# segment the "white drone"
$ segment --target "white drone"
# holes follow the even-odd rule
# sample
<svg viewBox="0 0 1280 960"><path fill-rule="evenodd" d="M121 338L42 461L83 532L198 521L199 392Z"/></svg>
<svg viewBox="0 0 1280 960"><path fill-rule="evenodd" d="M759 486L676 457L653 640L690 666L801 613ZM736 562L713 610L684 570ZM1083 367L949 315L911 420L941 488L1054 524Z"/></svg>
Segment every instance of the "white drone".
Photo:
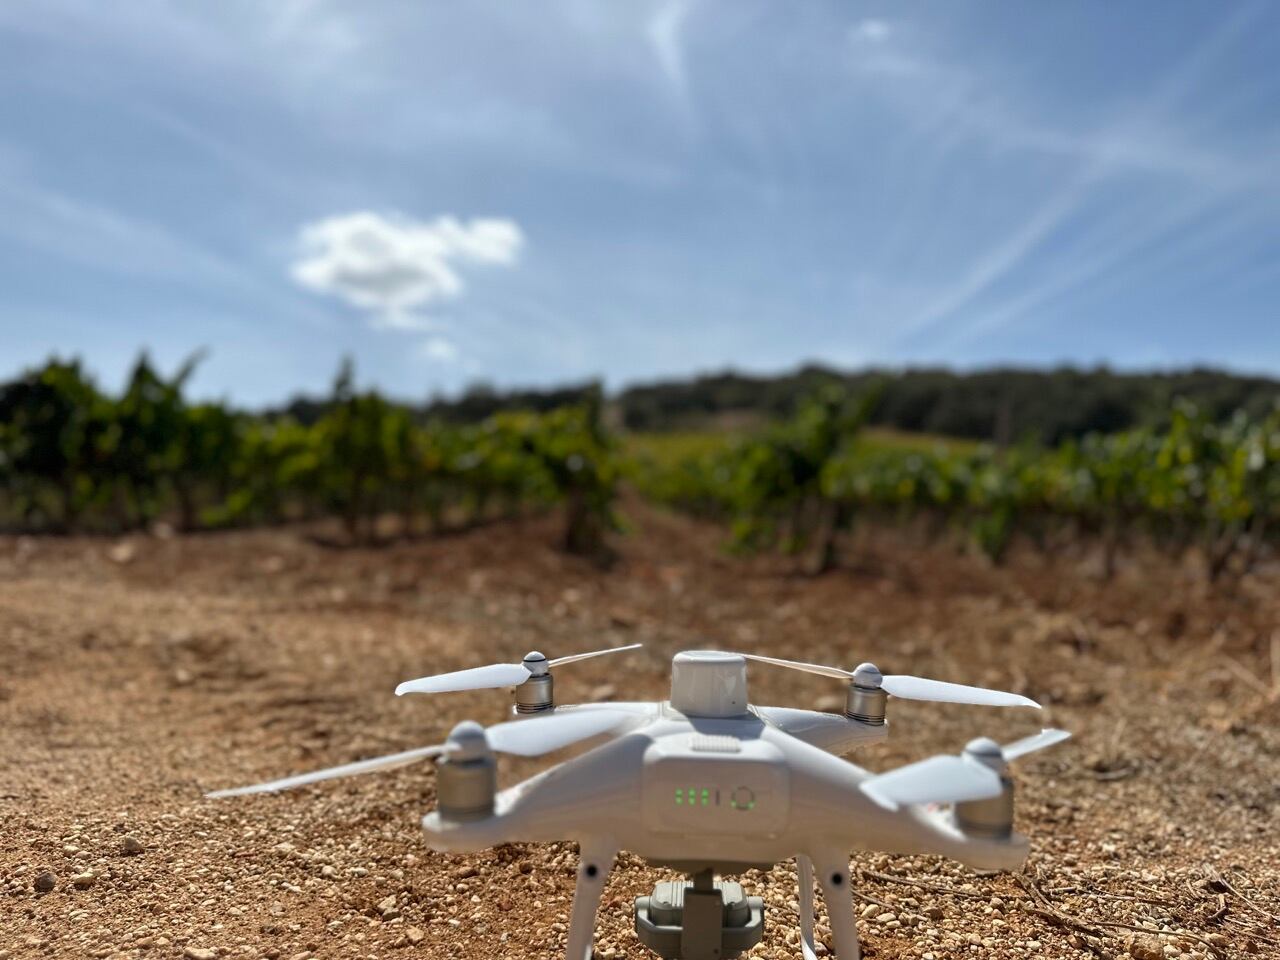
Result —
<svg viewBox="0 0 1280 960"><path fill-rule="evenodd" d="M1028 842L1013 831L1013 789L1007 762L1068 738L1066 731L1049 730L1002 747L987 738L971 741L960 756L940 755L878 775L838 758L858 744L884 739L886 697L983 705L1039 707L1024 696L908 676L887 676L870 663L851 671L754 655L709 651L681 652L674 659L670 700L555 706L551 668L601 654L634 649L640 644L552 660L532 652L519 664L499 664L409 681L396 688L397 695L515 687L517 720L485 728L471 721L456 725L446 743L210 795L216 797L275 791L437 758L437 809L422 820L430 848L458 854L514 842L577 841L581 854L566 953L567 960L590 960L598 905L616 854L623 848L692 879L657 884L651 896L635 900L635 927L641 940L665 959L728 960L761 941L764 901L744 895L739 883L713 879L797 859L802 945L805 960L815 960L813 882L815 875L826 902L837 958L856 960L860 955L849 874L850 850L943 855L982 870L1015 870L1027 858ZM848 683L845 715L749 704L746 662L751 660L838 678ZM494 751L533 757L606 735L609 741L498 793Z"/></svg>

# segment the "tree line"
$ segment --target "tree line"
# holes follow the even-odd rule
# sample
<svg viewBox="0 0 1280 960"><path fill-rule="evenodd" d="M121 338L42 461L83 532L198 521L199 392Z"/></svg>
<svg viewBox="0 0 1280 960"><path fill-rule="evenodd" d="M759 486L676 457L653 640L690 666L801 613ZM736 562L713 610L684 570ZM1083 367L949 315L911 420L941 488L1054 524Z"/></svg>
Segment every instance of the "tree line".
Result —
<svg viewBox="0 0 1280 960"><path fill-rule="evenodd" d="M304 420L287 413L252 415L219 403L190 403L184 391L200 358L193 358L167 377L144 356L137 361L121 393L113 396L99 389L77 361L52 361L0 386L0 516L8 527L27 530L115 532L143 528L165 519L188 531L338 516L352 542L374 540L380 518L399 517L401 533L430 532L564 504L564 548L600 559L607 558L606 532L614 525L612 506L616 474L611 440L602 426L600 393L587 391L575 403L543 411L500 411L469 425L448 423L387 400L376 391L356 391L350 364L345 364L315 415Z"/></svg>
<svg viewBox="0 0 1280 960"><path fill-rule="evenodd" d="M968 372L934 369L840 371L811 365L781 376L753 376L731 372L630 387L614 399L623 426L638 431L686 429L726 415L752 414L762 422L783 419L793 414L805 400L826 387L839 387L855 394L878 390L878 403L868 414L868 423L902 430L994 442L1001 446L1029 442L1051 447L1095 433L1109 433L1137 428L1164 429L1170 425L1175 401L1191 402L1205 418L1220 424L1240 410L1253 418L1265 416L1280 399L1280 381L1202 368L1166 373L1118 373L1103 367L1088 370L1066 367L1050 370L1000 368Z"/></svg>
<svg viewBox="0 0 1280 960"><path fill-rule="evenodd" d="M1051 369L996 368L966 372L934 368L841 370L812 364L787 374L754 376L731 371L627 387L606 398L606 421L631 432L676 431L714 427L724 422L764 424L788 419L806 400L827 387L839 387L855 395L875 390L879 401L868 414L868 425L1009 445L1032 443L1051 447L1095 433L1109 433L1138 428L1164 429L1170 425L1175 401L1191 402L1206 419L1222 424L1239 410L1254 418L1265 416L1280 399L1280 380L1207 369L1122 374L1103 367L1081 369L1067 366ZM546 388L502 389L476 382L455 397L436 395L412 408L419 418L454 424L474 424L505 410L546 411L582 403L603 392L597 381ZM300 396L266 415L286 415L306 425L325 414L333 398Z"/></svg>
<svg viewBox="0 0 1280 960"><path fill-rule="evenodd" d="M607 427L600 388L584 387L530 410L494 409L478 420L454 419L355 389L350 364L344 365L327 395L304 409L252 414L219 403L190 401L185 393L198 356L166 375L143 356L118 394L102 391L75 361L53 360L0 386L0 525L18 530L121 532L167 522L190 531L338 517L350 542L372 542L389 523L399 535L420 535L560 506L564 515L563 546L572 552L607 561L619 479L657 502L725 523L736 549L798 552L813 572L831 567L848 532L865 523L894 523L961 537L998 562L1018 535L1047 549L1067 538L1099 542L1108 573L1125 547L1140 541L1199 553L1214 579L1230 569L1246 569L1269 549L1280 528L1280 413L1275 405L1257 412L1246 403L1229 415L1180 397L1146 425L1067 436L1053 446L1035 441L942 447L878 442L863 431L903 396L899 380L818 382L788 415L707 447L671 445L629 453Z"/></svg>
<svg viewBox="0 0 1280 960"><path fill-rule="evenodd" d="M1164 427L1091 434L1048 448L1030 442L1002 450L990 444L963 450L887 444L864 438L863 431L891 383L857 395L832 384L812 395L791 418L730 443L665 459L651 454L631 466L630 477L649 497L731 526L733 545L746 550L778 549L799 554L811 572L827 569L836 561L839 538L862 522L910 525L933 537L956 534L998 563L1019 534L1045 551L1066 542L1095 541L1102 545L1104 575L1113 575L1120 552L1130 545L1147 542L1175 552L1195 551L1213 580L1230 570L1247 571L1275 541L1280 513L1280 408L1255 417L1242 409L1221 422L1185 399L1173 402Z"/></svg>

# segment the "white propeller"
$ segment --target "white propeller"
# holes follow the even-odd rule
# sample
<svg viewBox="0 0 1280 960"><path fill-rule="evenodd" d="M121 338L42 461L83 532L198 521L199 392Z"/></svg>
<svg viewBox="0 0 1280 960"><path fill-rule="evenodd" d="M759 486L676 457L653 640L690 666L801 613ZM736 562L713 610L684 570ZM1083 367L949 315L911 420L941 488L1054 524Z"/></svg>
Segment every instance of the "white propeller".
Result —
<svg viewBox="0 0 1280 960"><path fill-rule="evenodd" d="M408 693L439 693L501 688L519 686L532 676L544 673L550 668L595 657L639 648L643 644L638 643L629 645L567 656L549 660L538 653L530 653L521 664L495 664L425 677L404 682L397 686L395 692L398 697Z"/></svg>
<svg viewBox="0 0 1280 960"><path fill-rule="evenodd" d="M632 716L624 711L592 708L549 714L543 717L500 723L482 731L489 748L495 751L527 757L538 756L608 732ZM322 781L392 769L453 752L459 748L452 735L445 743L411 750L248 786L216 791L205 795L211 799L287 790Z"/></svg>
<svg viewBox="0 0 1280 960"><path fill-rule="evenodd" d="M1059 729L1045 729L1038 734L1032 735L1004 746L1001 750L1001 754L1006 762L1012 761L1020 757L1070 739L1071 734L1067 731Z"/></svg>
<svg viewBox="0 0 1280 960"><path fill-rule="evenodd" d="M870 778L860 785L861 791L885 809L895 810L904 805L931 803L948 804L999 796L1003 788L1001 780L1005 763L1069 739L1070 733L1063 730L1047 729L1002 747L989 740L982 739L971 742L962 756L935 756Z"/></svg>
<svg viewBox="0 0 1280 960"><path fill-rule="evenodd" d="M984 765L971 762L957 756L936 756L885 773L863 782L859 789L881 806L893 811L902 805L930 803L952 803L998 796L1002 791L1000 775Z"/></svg>
<svg viewBox="0 0 1280 960"><path fill-rule="evenodd" d="M934 680L908 675L880 675L878 670L867 664L855 671L822 665L793 661L753 654L741 654L748 659L847 681L868 677L873 686L878 685L888 694L902 699L1005 707L1016 706L1041 707L1036 701L1018 694Z"/></svg>

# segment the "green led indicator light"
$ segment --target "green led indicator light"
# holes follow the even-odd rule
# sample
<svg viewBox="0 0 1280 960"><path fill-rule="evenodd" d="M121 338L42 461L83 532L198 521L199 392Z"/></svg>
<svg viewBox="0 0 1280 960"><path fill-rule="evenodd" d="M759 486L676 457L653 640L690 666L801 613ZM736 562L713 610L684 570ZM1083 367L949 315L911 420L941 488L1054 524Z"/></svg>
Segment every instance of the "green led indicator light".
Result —
<svg viewBox="0 0 1280 960"><path fill-rule="evenodd" d="M676 805L683 805L683 790L679 788L675 788L675 801Z"/></svg>
<svg viewBox="0 0 1280 960"><path fill-rule="evenodd" d="M701 802L702 806L707 806L709 803L709 797L710 791L704 787L701 792Z"/></svg>

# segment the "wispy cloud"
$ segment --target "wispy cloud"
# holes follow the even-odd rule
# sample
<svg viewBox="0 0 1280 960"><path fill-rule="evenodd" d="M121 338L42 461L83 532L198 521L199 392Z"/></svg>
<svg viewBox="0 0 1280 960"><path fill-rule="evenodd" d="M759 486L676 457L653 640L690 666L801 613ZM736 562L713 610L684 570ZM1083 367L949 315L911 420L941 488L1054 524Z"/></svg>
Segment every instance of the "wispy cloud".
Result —
<svg viewBox="0 0 1280 960"><path fill-rule="evenodd" d="M697 128L697 112L689 74L686 51L688 24L697 0L664 0L645 24L644 34L661 71L666 87L680 120L688 131Z"/></svg>
<svg viewBox="0 0 1280 960"><path fill-rule="evenodd" d="M902 321L900 333L913 333L951 317L1021 265L1036 248L1075 213L1083 199L1089 194L1093 177L1086 173L1075 178L1056 192L1013 231L974 260L955 282L934 295L920 310Z"/></svg>
<svg viewBox="0 0 1280 960"><path fill-rule="evenodd" d="M63 260L114 273L181 281L212 281L238 284L244 280L241 269L230 261L152 221L99 202L47 185L23 168L29 164L14 150L0 167L0 234L26 247L37 249Z"/></svg>
<svg viewBox="0 0 1280 960"><path fill-rule="evenodd" d="M657 11L648 23L646 32L660 66L668 81L682 93L686 88L687 82L681 33L691 9L691 0L667 0Z"/></svg>
<svg viewBox="0 0 1280 960"><path fill-rule="evenodd" d="M953 345L1013 323L1051 298L1073 289L1138 252L1184 222L1223 201L1225 195L1247 190L1277 194L1273 177L1260 163L1217 154L1196 144L1171 125L1168 114L1193 83L1230 45L1257 10L1251 7L1223 21L1147 95L1101 131L1062 131L1024 120L1002 97L974 95L981 87L972 73L941 63L909 58L917 71L929 71L932 85L953 91L952 107L944 120L1003 146L1060 155L1077 164L1048 196L1008 232L969 261L965 269L897 324L900 340L948 321L961 321L947 333L945 343ZM1056 269L991 309L984 308L974 316L982 300L1002 283L1013 281L1033 259L1039 259L1045 245L1078 216L1103 186L1129 173L1172 175L1200 189L1188 201L1177 204L1172 212L1166 207L1126 209L1118 237L1073 259L1046 258Z"/></svg>

